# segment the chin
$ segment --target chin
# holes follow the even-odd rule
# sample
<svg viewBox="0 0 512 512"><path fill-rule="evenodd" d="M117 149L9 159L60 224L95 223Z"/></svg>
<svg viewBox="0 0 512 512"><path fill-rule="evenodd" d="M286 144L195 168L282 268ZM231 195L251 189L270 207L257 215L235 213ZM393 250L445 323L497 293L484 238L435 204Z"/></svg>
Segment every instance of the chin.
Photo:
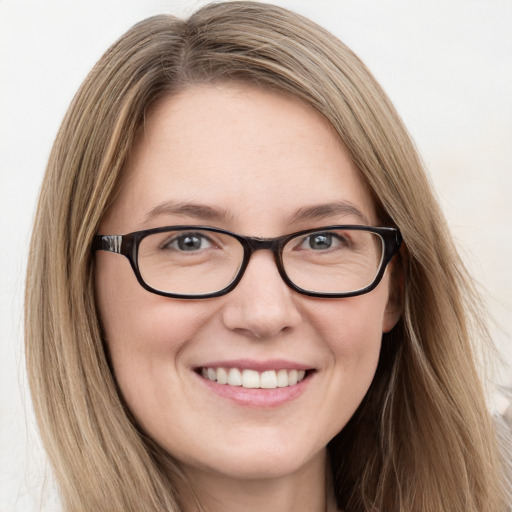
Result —
<svg viewBox="0 0 512 512"><path fill-rule="evenodd" d="M307 461L297 457L278 457L274 454L265 455L261 454L254 456L250 454L244 453L234 459L230 458L222 461L218 460L213 464L205 466L203 469L209 472L218 474L230 479L247 480L261 480L281 478L294 474L299 471Z"/></svg>
<svg viewBox="0 0 512 512"><path fill-rule="evenodd" d="M192 458L182 458L177 454L183 468L187 472L198 472L218 475L225 478L243 480L259 480L285 477L295 473L317 461L323 465L327 449L323 448L316 452L312 453L303 446L294 447L281 443L277 446L265 445L260 444L231 446L228 450L221 450L217 449L203 452L199 456Z"/></svg>

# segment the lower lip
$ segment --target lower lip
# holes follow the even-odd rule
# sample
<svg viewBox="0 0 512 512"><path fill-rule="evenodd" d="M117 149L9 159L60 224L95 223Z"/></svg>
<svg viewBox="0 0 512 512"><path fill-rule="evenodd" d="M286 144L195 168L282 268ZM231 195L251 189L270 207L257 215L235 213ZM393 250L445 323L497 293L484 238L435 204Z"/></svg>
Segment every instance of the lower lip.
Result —
<svg viewBox="0 0 512 512"><path fill-rule="evenodd" d="M197 376L208 389L217 395L232 401L239 405L258 408L272 408L281 406L296 399L304 393L313 377L313 372L308 372L305 378L300 382L294 385L281 388L269 389L255 388L246 388L239 386L232 386L225 384L220 384L205 378L200 375L196 374Z"/></svg>

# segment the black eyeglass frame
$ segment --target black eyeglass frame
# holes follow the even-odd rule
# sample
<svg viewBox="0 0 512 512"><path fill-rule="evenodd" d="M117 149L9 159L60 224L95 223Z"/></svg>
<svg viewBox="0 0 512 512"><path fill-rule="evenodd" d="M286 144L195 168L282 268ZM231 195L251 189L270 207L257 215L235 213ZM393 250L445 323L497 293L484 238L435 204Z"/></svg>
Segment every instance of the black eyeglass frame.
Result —
<svg viewBox="0 0 512 512"><path fill-rule="evenodd" d="M258 250L269 250L273 252L276 265L282 279L290 288L301 294L313 297L326 298L345 298L361 295L372 291L381 281L388 264L401 247L402 237L398 227L376 227L357 225L333 225L304 230L273 238L264 238L243 236L223 229L207 226L187 225L161 227L129 233L124 235L95 235L91 247L92 253L101 250L121 254L128 259L139 283L146 290L161 296L180 299L202 299L218 297L226 294L233 290L241 280L253 253ZM233 237L243 246L244 256L237 274L229 285L218 291L205 294L180 294L161 291L150 286L143 280L138 264L138 251L140 242L148 235L170 231L189 231L198 230L223 234ZM337 229L365 231L377 234L382 239L384 247L379 270L375 278L371 284L361 289L349 292L315 292L301 288L293 283L287 276L282 259L282 252L284 247L291 239L303 235Z"/></svg>

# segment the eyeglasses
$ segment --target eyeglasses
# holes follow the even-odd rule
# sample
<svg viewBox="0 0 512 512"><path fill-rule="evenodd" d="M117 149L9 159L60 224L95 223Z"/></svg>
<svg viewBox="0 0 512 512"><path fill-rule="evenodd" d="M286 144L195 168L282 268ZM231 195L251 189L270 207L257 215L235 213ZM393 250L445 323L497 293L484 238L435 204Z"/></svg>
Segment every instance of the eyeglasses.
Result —
<svg viewBox="0 0 512 512"><path fill-rule="evenodd" d="M372 291L380 282L388 264L400 248L402 239L398 229L390 227L373 227L354 225L336 225L305 230L274 238L260 238L243 236L218 228L199 226L171 226L139 231L123 235L95 235L92 246L93 251L103 250L121 254L128 258L139 283L148 291L162 296L184 299L196 299L217 297L232 291L240 281L248 265L251 255L258 250L269 250L273 252L279 273L286 284L299 293L314 297L337 298L356 296Z"/></svg>

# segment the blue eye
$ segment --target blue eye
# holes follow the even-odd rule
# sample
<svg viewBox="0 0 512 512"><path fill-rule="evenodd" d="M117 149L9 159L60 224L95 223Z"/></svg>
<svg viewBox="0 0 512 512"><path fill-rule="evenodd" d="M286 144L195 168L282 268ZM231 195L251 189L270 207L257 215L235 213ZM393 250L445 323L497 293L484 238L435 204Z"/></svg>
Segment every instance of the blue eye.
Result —
<svg viewBox="0 0 512 512"><path fill-rule="evenodd" d="M326 250L340 248L347 245L348 241L337 233L327 232L316 232L305 237L300 247L301 249L305 250L324 251Z"/></svg>
<svg viewBox="0 0 512 512"><path fill-rule="evenodd" d="M332 234L328 233L318 233L308 237L308 242L309 248L317 250L328 249L331 247L333 240Z"/></svg>
<svg viewBox="0 0 512 512"><path fill-rule="evenodd" d="M211 242L208 237L200 233L195 233L191 232L189 233L184 233L174 237L163 244L162 243L162 248L176 250L176 251L193 252L211 248L213 244Z"/></svg>

